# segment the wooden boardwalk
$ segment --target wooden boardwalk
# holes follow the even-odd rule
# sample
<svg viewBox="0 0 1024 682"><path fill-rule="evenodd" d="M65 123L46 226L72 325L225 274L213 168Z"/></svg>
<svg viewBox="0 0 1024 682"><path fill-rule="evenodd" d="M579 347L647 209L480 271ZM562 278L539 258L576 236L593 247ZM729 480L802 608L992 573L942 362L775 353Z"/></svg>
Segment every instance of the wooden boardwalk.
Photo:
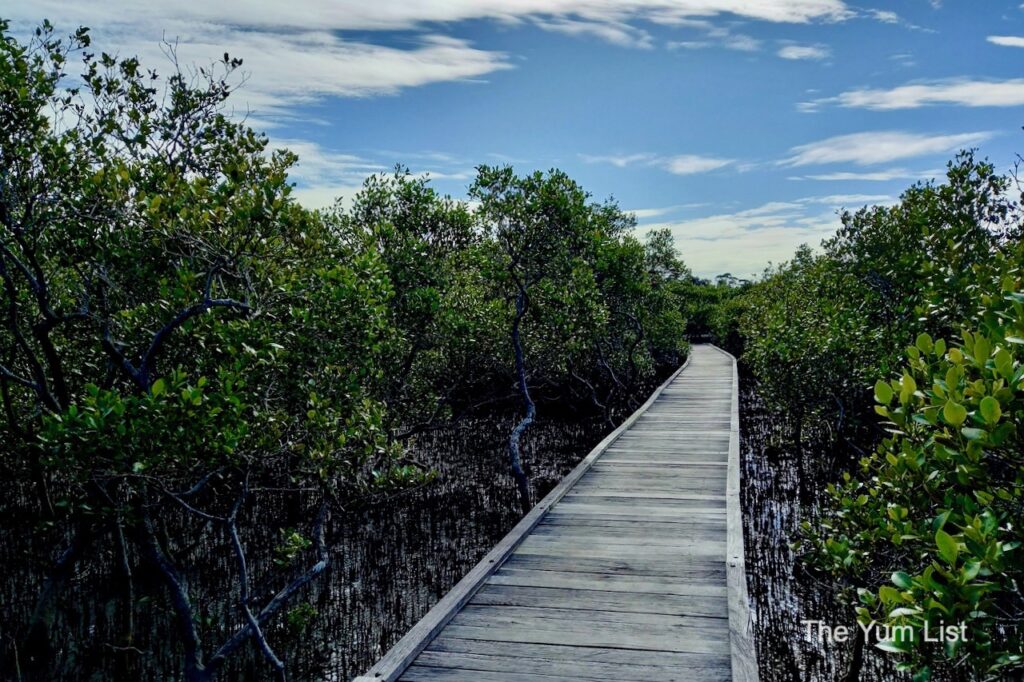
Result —
<svg viewBox="0 0 1024 682"><path fill-rule="evenodd" d="M647 403L602 442L372 669L355 681L553 682L561 680L671 681L758 681L748 605L739 501L738 383L734 358L710 345L694 346L689 361L651 396Z"/></svg>

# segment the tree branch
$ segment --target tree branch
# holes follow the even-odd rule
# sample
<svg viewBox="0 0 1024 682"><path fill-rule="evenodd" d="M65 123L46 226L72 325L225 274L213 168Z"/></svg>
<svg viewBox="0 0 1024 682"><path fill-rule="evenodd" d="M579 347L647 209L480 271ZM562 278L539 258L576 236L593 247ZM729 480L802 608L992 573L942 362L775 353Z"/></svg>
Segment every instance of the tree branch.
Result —
<svg viewBox="0 0 1024 682"><path fill-rule="evenodd" d="M239 511L248 491L248 484L247 479L243 484L243 489L226 520L226 527L237 561L239 572L239 602L248 623L251 632L264 656L276 671L276 677L282 682L287 681L284 664L272 649L250 607L249 577L245 552L238 531L236 520Z"/></svg>
<svg viewBox="0 0 1024 682"><path fill-rule="evenodd" d="M238 631L211 656L206 668L212 673L221 667L229 656L244 644L257 630L264 623L291 599L293 595L326 570L329 562L324 534L324 527L327 509L327 502L323 501L314 526L314 540L318 559L316 563L276 594L254 618L255 624L251 622Z"/></svg>

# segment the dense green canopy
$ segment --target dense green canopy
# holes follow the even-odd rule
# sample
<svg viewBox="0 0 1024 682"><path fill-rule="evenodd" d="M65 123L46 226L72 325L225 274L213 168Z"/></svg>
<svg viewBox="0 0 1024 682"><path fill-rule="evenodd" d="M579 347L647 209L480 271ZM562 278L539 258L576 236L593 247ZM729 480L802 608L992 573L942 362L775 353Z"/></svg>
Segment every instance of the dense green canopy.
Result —
<svg viewBox="0 0 1024 682"><path fill-rule="evenodd" d="M687 270L660 238L647 247L633 236L634 220L612 203L598 203L561 171L518 176L509 168L481 168L471 191L480 208L444 197L405 171L370 178L349 209L313 213L295 202L288 174L294 154L270 150L267 138L228 115L226 105L239 61L230 57L193 75L178 70L163 80L136 61L91 53L87 30L60 41L45 24L28 43L18 42L0 22L0 436L4 479L32 491L58 559L43 588L19 666L45 672L55 596L82 556L109 552L158 575L178 623L187 678L211 678L240 647L254 640L270 666L284 676L283 652L274 652L262 630L326 564L325 529L333 509L353 505L370 493L428 480L432 474L404 457L406 439L431 426L489 406L505 409L558 402L615 419L646 384L681 361L686 350L679 300L672 286ZM155 521L171 510L231 553L239 586L239 628L226 642L208 642L195 614L195 584L204 574ZM240 528L252 498L267 498L271 509L306 509L305 527L286 534L279 548L246 548ZM275 575L259 575L261 584L276 580L269 597L252 598L251 554L272 554Z"/></svg>

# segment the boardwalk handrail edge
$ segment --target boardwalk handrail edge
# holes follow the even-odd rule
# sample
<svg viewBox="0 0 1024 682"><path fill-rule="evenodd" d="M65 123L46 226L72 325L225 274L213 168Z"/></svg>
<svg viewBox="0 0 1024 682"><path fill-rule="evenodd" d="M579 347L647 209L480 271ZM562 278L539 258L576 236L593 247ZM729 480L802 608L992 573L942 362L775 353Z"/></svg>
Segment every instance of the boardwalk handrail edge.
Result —
<svg viewBox="0 0 1024 682"><path fill-rule="evenodd" d="M604 452L647 411L661 394L690 364L692 351L682 365L654 390L647 400L599 443L589 453L562 481L525 515L501 541L477 564L364 675L354 678L351 682L394 682L447 624L456 615L540 522L549 509L568 493Z"/></svg>
<svg viewBox="0 0 1024 682"><path fill-rule="evenodd" d="M730 439L726 490L727 546L726 574L732 670L732 682L759 682L759 672L746 577L743 522L741 498L741 479L738 363L734 355L713 344L707 344L732 360L733 376L730 428Z"/></svg>

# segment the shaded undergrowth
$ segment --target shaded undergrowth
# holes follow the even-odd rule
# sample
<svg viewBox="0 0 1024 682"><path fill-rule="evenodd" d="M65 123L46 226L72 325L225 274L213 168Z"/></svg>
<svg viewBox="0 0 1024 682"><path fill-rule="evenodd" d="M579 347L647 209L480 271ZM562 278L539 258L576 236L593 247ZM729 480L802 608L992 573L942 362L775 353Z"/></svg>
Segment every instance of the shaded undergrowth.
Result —
<svg viewBox="0 0 1024 682"><path fill-rule="evenodd" d="M756 617L755 628L761 679L801 682L831 682L838 681L891 682L904 678L892 668L893 661L869 646L863 648L862 664L855 663L857 645L852 635L848 642L819 642L816 636L809 638L804 620L820 620L832 626L845 625L853 632L857 630L853 608L838 603L828 578L808 571L789 545L797 539L801 521L814 519L827 483L836 479L857 460L857 454L822 423L819 429L802 432L799 445L786 415L767 408L758 393L755 379L741 370L741 451L743 459L743 502L748 583Z"/></svg>

